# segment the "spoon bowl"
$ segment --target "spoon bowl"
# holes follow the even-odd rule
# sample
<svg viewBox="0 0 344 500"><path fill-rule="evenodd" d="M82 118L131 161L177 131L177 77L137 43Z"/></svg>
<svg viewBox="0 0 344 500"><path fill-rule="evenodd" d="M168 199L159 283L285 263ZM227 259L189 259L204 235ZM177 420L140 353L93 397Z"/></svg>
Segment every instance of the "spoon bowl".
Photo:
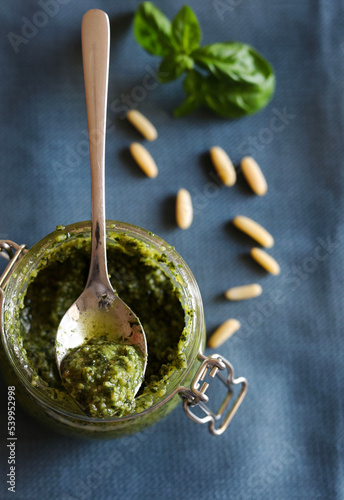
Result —
<svg viewBox="0 0 344 500"><path fill-rule="evenodd" d="M96 338L111 342L132 345L138 349L141 355L143 363L143 373L145 372L147 361L147 346L142 326L140 322L128 305L117 296L111 288L95 294L94 288L90 287L85 289L64 315L59 325L56 340L56 359L59 370L61 369L61 364L63 360L72 350L89 343ZM135 393L139 390L141 383L135 389Z"/></svg>

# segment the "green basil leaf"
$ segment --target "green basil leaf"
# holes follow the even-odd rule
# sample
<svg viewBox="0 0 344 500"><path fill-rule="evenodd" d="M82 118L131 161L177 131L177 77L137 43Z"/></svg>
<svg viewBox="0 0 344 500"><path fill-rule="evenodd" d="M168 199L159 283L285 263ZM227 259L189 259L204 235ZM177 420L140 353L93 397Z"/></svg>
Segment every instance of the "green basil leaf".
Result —
<svg viewBox="0 0 344 500"><path fill-rule="evenodd" d="M177 118L185 116L196 110L199 107L200 103L198 99L194 96L192 95L188 95L183 102L179 107L174 110L173 115Z"/></svg>
<svg viewBox="0 0 344 500"><path fill-rule="evenodd" d="M137 42L147 51L151 54L164 57L173 49L173 46L171 32L171 24L165 15L150 2L142 2L139 6L135 14L134 21L134 32Z"/></svg>
<svg viewBox="0 0 344 500"><path fill-rule="evenodd" d="M189 6L184 6L177 14L172 22L172 38L177 49L187 54L198 48L201 40L201 29L195 14Z"/></svg>
<svg viewBox="0 0 344 500"><path fill-rule="evenodd" d="M200 92L202 86L204 81L204 77L201 73L196 70L193 70L188 73L185 78L183 82L183 88L186 94L193 94L195 95Z"/></svg>
<svg viewBox="0 0 344 500"><path fill-rule="evenodd" d="M269 85L266 80L270 80L273 75L273 71L269 63L257 52L249 45L237 42L225 42L223 43L217 43L202 47L193 52L192 56L197 64L201 67L207 70L219 79L228 78L235 82L260 86Z"/></svg>
<svg viewBox="0 0 344 500"><path fill-rule="evenodd" d="M175 117L181 117L186 115L197 109L202 103L203 99L201 91L201 86L202 88L204 78L202 74L195 70L191 70L186 76L183 82L183 88L187 96L183 102L179 107L175 109L173 113Z"/></svg>
<svg viewBox="0 0 344 500"><path fill-rule="evenodd" d="M204 92L204 101L207 106L221 116L228 118L235 118L255 113L267 105L273 95L274 87L274 79L271 79L271 85L266 87L245 87L241 84L229 85L228 82L219 81L214 76L209 76L205 85Z"/></svg>
<svg viewBox="0 0 344 500"><path fill-rule="evenodd" d="M270 81L270 85L260 86L248 85L244 86L240 83L233 82L229 82L227 78L221 80L213 75L205 76L195 70L189 72L184 81L183 86L186 93L200 104L205 105L223 117L230 118L240 117L257 112L268 103L272 96L274 89L274 77Z"/></svg>
<svg viewBox="0 0 344 500"><path fill-rule="evenodd" d="M158 71L158 75L159 79L162 83L166 83L174 80L180 77L184 71L192 69L194 65L193 59L184 54L172 53L164 58L159 67Z"/></svg>

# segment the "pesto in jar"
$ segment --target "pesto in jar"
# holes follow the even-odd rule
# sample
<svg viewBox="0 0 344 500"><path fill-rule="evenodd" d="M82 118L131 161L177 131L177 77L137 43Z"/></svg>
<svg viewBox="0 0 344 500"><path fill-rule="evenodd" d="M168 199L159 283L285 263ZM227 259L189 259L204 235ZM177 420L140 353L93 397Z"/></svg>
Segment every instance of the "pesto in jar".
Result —
<svg viewBox="0 0 344 500"><path fill-rule="evenodd" d="M94 416L125 416L140 412L149 408L165 395L168 389L170 377L187 367L185 351L189 341L188 323L187 318L193 313L184 309L178 281L179 276L173 264L167 261L164 253L159 254L144 243L124 233L108 232L107 251L110 280L115 291L139 318L147 337L148 361L145 376L141 387L135 398L130 401L130 392L120 395L121 403L119 408L114 409L109 402L111 398L110 392L108 402L98 400L90 412ZM54 345L57 328L64 314L83 291L88 276L91 247L90 237L82 234L71 237L62 233L60 239L56 237L56 243L42 258L36 270L32 272L26 292L18 299L18 316L20 323L22 354L27 361L33 384L43 390L49 398L56 400L66 409L78 413L82 413L62 384L56 364ZM98 353L106 358L115 355L115 348L112 354L108 352L109 346L99 349L97 345ZM94 393L87 402L91 407L98 396ZM90 359L97 354L90 349ZM96 371L92 371L92 377L97 377ZM72 376L69 383L73 384ZM72 364L69 369L74 370ZM96 383L93 388L96 392ZM88 387L92 390L92 384Z"/></svg>

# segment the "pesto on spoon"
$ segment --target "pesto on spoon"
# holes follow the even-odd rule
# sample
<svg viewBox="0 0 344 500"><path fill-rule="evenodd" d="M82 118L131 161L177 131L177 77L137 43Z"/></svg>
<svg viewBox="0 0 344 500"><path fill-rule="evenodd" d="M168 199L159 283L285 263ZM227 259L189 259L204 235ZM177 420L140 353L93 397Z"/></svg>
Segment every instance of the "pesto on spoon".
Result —
<svg viewBox="0 0 344 500"><path fill-rule="evenodd" d="M92 196L92 248L90 270L85 290L66 312L58 327L55 344L56 362L65 387L84 412L91 416L99 417L110 416L120 410L127 400L134 397L142 384L147 362L147 346L145 334L138 318L129 307L120 299L111 286L108 275L106 249L105 194L105 144L110 35L109 20L106 13L96 8L85 13L82 22L82 47L90 152ZM102 411L102 405L105 400L111 401L111 413ZM127 367L120 363L118 357L128 355Z"/></svg>

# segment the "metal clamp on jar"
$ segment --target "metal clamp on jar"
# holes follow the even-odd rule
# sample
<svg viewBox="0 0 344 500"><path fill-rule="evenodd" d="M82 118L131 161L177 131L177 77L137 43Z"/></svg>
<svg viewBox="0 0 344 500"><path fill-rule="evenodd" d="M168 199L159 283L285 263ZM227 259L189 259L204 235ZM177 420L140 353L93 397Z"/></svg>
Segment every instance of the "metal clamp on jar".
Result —
<svg viewBox="0 0 344 500"><path fill-rule="evenodd" d="M115 233L128 235L143 243L159 257L163 254L167 261L174 265L164 267L163 272L170 275L180 290L185 310L192 310L193 314L186 320L189 326L189 339L185 346L186 367L179 369L169 377L166 392L152 396L152 404L141 411L119 418L112 417L104 419L88 417L80 412L64 406L56 396L52 397L50 389L46 383L42 382L29 364L23 348L20 330L12 325L19 324L16 316L23 305L19 303L30 283L30 278L57 247L60 251L66 241L71 242L78 238L90 239L91 231L90 222L82 222L65 227L46 236L29 250L23 245L17 245L11 241L0 240L0 255L10 261L0 278L0 321L3 350L0 349L0 360L6 381L11 385L15 385L18 400L26 410L56 430L86 437L107 438L118 437L140 431L161 419L175 407L180 399L178 395L183 399L183 408L187 416L196 423L207 424L212 435L220 435L225 431L246 395L248 382L243 377L235 378L232 365L218 353L207 357L203 353L206 339L203 306L198 286L193 275L185 262L177 252L159 237L139 227L116 221L107 221L107 237L109 242ZM210 397L206 394L209 384L204 380L208 376L211 380L218 378L225 387L224 398L218 410L214 412L208 406ZM171 271L171 267L178 270L177 280ZM203 416L198 416L195 411L198 407ZM235 386L239 387L234 395Z"/></svg>

